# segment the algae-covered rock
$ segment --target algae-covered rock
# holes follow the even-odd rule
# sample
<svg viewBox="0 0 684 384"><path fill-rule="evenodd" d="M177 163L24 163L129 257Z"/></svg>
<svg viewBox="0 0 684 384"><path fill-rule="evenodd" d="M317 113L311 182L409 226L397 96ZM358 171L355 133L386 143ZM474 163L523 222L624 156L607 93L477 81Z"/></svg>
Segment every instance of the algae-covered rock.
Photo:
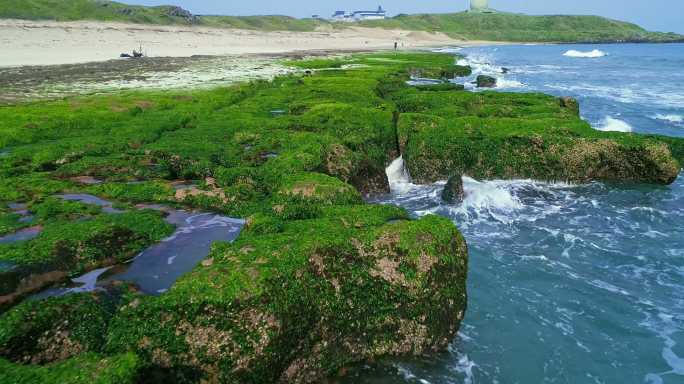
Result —
<svg viewBox="0 0 684 384"><path fill-rule="evenodd" d="M493 77L484 75L479 75L476 79L476 84L478 88L495 88L497 84L497 79Z"/></svg>
<svg viewBox="0 0 684 384"><path fill-rule="evenodd" d="M42 364L65 360L85 352L98 352L104 344L108 322L112 315L114 305L105 299L85 294L76 294L58 298L26 301L0 315L0 357L20 363Z"/></svg>
<svg viewBox="0 0 684 384"><path fill-rule="evenodd" d="M36 206L36 214L45 224L43 230L35 239L9 244L0 244L0 261L12 263L12 267L0 270L0 307L11 304L25 295L64 280L69 275L83 273L100 267L129 259L148 246L172 233L173 226L165 222L160 213L149 211L112 214L102 213L100 209L84 208L83 204L71 202L57 202L53 199Z"/></svg>
<svg viewBox="0 0 684 384"><path fill-rule="evenodd" d="M277 233L252 232L248 229L238 241L215 248L208 263L179 281L170 292L160 299L143 298L134 306L123 307L113 320L108 338L110 351L136 350L148 362L180 377L191 372L201 372L205 380L220 382L265 383L277 382L298 383L317 382L347 365L385 356L418 355L444 349L456 333L466 307L465 279L467 268L466 243L450 221L430 215L418 221L392 220L406 216L402 211L392 207L327 208L318 219L285 222Z"/></svg>
<svg viewBox="0 0 684 384"><path fill-rule="evenodd" d="M424 93L407 94L400 107L403 112L398 121L398 142L410 173L416 182L429 183L447 178L454 174L467 174L480 179L505 178L530 178L549 181L587 182L594 180L667 184L672 183L679 174L680 165L671 152L671 146L656 138L617 133L606 133L595 130L578 116L570 101L559 102L557 98L535 94L516 95L503 93L486 92L481 94L444 92Z"/></svg>
<svg viewBox="0 0 684 384"><path fill-rule="evenodd" d="M561 107L566 108L571 111L572 111L575 116L579 117L580 115L580 107L579 103L576 98L568 97L561 97L559 99Z"/></svg>
<svg viewBox="0 0 684 384"><path fill-rule="evenodd" d="M323 174L305 173L286 177L281 186L277 194L279 198L285 201L295 200L296 201L304 201L312 204L319 203L331 205L336 205L355 204L361 202L361 197L358 191L351 186L335 178Z"/></svg>
<svg viewBox="0 0 684 384"><path fill-rule="evenodd" d="M42 366L38 365L24 365L13 363L0 358L0 382L15 384L32 384L36 383L47 384L133 384L138 382L140 366L138 357L134 354L129 353L111 356L103 356L92 353L86 353L75 358L52 364Z"/></svg>
<svg viewBox="0 0 684 384"><path fill-rule="evenodd" d="M461 91L465 89L464 84L457 84L449 82L439 84L432 84L418 85L414 87L418 90L426 92L445 91Z"/></svg>
<svg viewBox="0 0 684 384"><path fill-rule="evenodd" d="M445 66L425 67L414 69L411 71L416 75L424 78L453 79L459 77L466 77L472 75L472 69L470 66L450 65Z"/></svg>
<svg viewBox="0 0 684 384"><path fill-rule="evenodd" d="M462 176L460 175L456 175L449 178L443 190L441 197L444 202L451 204L462 202L465 197L465 192L464 190Z"/></svg>

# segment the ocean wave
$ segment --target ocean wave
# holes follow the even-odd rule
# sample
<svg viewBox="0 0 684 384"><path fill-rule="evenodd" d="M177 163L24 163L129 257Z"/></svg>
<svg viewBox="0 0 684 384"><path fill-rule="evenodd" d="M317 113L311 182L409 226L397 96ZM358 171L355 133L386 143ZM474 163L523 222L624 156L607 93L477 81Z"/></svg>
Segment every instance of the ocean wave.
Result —
<svg viewBox="0 0 684 384"><path fill-rule="evenodd" d="M684 116L680 115L672 114L658 114L651 117L657 120L666 121L673 123L683 123L684 121Z"/></svg>
<svg viewBox="0 0 684 384"><path fill-rule="evenodd" d="M523 88L527 86L523 83L516 80L512 80L506 79L502 77L498 77L500 78L497 78L497 83L496 87L499 88Z"/></svg>
<svg viewBox="0 0 684 384"><path fill-rule="evenodd" d="M626 122L609 116L608 115L596 129L601 131L622 132L633 132L633 127Z"/></svg>
<svg viewBox="0 0 684 384"><path fill-rule="evenodd" d="M602 57L607 56L607 53L597 49L593 49L595 50L589 51L588 51L569 50L563 54L563 56L577 58L598 58Z"/></svg>
<svg viewBox="0 0 684 384"><path fill-rule="evenodd" d="M506 182L491 181L485 182L480 182L464 175L463 180L464 190L466 195L461 208L465 210L472 209L478 211L482 210L512 211L522 208L522 204L505 186Z"/></svg>

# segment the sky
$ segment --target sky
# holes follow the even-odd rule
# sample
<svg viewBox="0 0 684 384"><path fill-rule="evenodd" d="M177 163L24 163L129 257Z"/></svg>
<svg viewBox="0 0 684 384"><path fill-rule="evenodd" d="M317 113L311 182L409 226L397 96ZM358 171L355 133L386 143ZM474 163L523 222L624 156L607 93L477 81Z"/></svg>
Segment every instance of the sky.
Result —
<svg viewBox="0 0 684 384"><path fill-rule="evenodd" d="M380 3L392 15L400 13L441 13L462 11L468 7L470 0L286 0L118 0L132 4L154 5L167 4L178 5L196 14L249 15L277 14L299 17L309 17L315 14L326 16L330 15L336 10L375 10ZM684 0L512 0L490 0L490 7L504 11L532 14L593 14L636 23L650 30L659 31L684 33Z"/></svg>

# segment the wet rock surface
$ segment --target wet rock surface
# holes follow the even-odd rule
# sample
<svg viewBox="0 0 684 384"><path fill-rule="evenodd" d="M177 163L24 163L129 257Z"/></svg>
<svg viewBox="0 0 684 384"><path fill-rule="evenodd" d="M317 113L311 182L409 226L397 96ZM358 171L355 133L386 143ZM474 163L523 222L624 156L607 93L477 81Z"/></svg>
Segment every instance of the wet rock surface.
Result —
<svg viewBox="0 0 684 384"><path fill-rule="evenodd" d="M442 192L441 197L443 201L449 204L453 204L462 202L465 197L465 194L462 177L461 175L457 175L449 178Z"/></svg>
<svg viewBox="0 0 684 384"><path fill-rule="evenodd" d="M497 79L493 77L484 75L479 75L476 79L476 86L479 88L495 88L497 84Z"/></svg>

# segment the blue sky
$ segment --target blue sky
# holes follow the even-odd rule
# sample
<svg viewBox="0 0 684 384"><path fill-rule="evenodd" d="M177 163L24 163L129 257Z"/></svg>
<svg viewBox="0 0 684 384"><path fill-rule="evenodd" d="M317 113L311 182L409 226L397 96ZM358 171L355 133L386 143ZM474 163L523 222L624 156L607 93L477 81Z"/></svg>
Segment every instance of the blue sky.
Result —
<svg viewBox="0 0 684 384"><path fill-rule="evenodd" d="M339 0L335 1L325 0L118 0L126 3L151 5L168 4L179 5L197 14L253 15L258 14L279 14L300 17L308 17L314 14L328 15L338 9L376 9L380 2L391 14L406 13L454 12L465 10L470 0ZM490 5L496 9L533 14L594 14L637 23L650 30L669 31L684 33L684 0L648 0L644 1L630 0L490 0Z"/></svg>

